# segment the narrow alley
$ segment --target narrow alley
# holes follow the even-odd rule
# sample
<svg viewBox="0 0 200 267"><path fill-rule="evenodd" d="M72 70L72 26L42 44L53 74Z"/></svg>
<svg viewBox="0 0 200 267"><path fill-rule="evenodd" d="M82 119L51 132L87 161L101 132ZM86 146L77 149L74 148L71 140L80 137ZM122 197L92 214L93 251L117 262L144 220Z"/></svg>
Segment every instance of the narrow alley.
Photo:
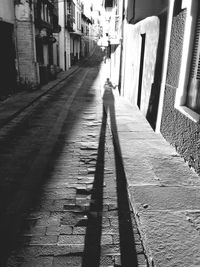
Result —
<svg viewBox="0 0 200 267"><path fill-rule="evenodd" d="M35 103L26 109L0 130L1 148L0 159L1 192L0 196L1 212L1 240L1 266L86 266L131 266L147 266L146 260L142 244L128 196L126 180L118 138L113 138L112 127L108 128L108 112L111 116L111 124L116 128L114 109L112 87L106 79L105 72L106 65L101 62L101 53L97 53L76 72L76 80L73 75L43 96Z"/></svg>
<svg viewBox="0 0 200 267"><path fill-rule="evenodd" d="M2 38L0 45L0 267L148 267L200 267L200 2L195 0L0 0L0 31Z"/></svg>
<svg viewBox="0 0 200 267"><path fill-rule="evenodd" d="M41 266L50 267L66 266L123 267L136 266L140 267L153 266L199 266L200 244L199 227L200 180L198 175L192 171L173 147L168 144L160 134L155 133L137 107L132 106L124 97L120 96L117 88L113 86L109 78L110 60L104 61L102 52L98 47L92 56L70 71L61 73L60 78L40 90L31 93L25 92L9 98L1 104L0 129L0 172L1 180L0 205L1 267Z"/></svg>

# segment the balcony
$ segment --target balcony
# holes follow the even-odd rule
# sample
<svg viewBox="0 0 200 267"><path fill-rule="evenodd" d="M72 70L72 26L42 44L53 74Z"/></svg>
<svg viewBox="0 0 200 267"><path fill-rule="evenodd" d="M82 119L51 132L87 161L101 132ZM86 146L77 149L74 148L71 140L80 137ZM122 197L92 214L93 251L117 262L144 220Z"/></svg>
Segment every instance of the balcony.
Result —
<svg viewBox="0 0 200 267"><path fill-rule="evenodd" d="M59 32L60 30L60 28L58 24L58 11L56 5L54 7L54 4L52 0L39 0L41 1L34 2L34 18L36 27L37 27L40 29L45 28L52 32L52 31Z"/></svg>
<svg viewBox="0 0 200 267"><path fill-rule="evenodd" d="M53 33L59 33L61 31L61 27L58 23L58 18L57 14L53 14L52 18L53 24Z"/></svg>
<svg viewBox="0 0 200 267"><path fill-rule="evenodd" d="M73 26L74 22L74 19L72 15L71 14L67 14L66 16L65 25L66 29L70 32L74 32Z"/></svg>
<svg viewBox="0 0 200 267"><path fill-rule="evenodd" d="M105 0L105 5L104 3L105 7L106 8L113 8L114 4L114 1L112 0Z"/></svg>

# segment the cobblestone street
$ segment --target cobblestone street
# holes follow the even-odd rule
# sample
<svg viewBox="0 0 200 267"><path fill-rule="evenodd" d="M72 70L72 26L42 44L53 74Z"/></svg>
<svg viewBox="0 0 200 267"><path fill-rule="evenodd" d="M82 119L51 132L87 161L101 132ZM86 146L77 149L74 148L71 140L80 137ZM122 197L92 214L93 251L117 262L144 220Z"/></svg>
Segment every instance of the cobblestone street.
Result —
<svg viewBox="0 0 200 267"><path fill-rule="evenodd" d="M0 267L200 267L200 1L155 0L0 0L0 31L1 35L0 50Z"/></svg>
<svg viewBox="0 0 200 267"><path fill-rule="evenodd" d="M133 213L129 203L126 179L117 131L115 117L112 86L105 78L106 65L102 64L99 56L95 55L78 72L75 76L63 82L59 87L52 90L36 104L32 106L8 125L1 129L0 135L3 148L0 153L1 162L6 162L1 166L2 186L1 203L5 203L1 210L1 266L53 267L64 266L81 266L85 267L110 266L147 266L146 260L142 244Z"/></svg>

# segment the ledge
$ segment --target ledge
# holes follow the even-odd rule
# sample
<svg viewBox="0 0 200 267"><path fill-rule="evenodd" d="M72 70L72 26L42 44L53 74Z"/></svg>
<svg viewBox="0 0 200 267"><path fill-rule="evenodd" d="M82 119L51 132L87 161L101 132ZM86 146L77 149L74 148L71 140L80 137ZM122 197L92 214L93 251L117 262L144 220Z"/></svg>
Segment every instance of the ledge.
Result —
<svg viewBox="0 0 200 267"><path fill-rule="evenodd" d="M189 108L185 106L176 106L174 107L187 117L193 121L197 123L198 121L199 123L200 118L200 114L197 113Z"/></svg>

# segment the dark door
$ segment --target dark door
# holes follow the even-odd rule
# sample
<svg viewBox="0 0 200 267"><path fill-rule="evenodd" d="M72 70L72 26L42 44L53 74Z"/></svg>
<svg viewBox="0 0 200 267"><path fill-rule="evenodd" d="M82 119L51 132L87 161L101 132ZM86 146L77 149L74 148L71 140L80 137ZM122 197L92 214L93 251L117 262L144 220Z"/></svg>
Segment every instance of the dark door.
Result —
<svg viewBox="0 0 200 267"><path fill-rule="evenodd" d="M146 34L141 34L141 48L140 63L139 81L138 86L138 91L137 104L140 109L141 104L141 100L142 86L143 72L144 60L145 50L145 46Z"/></svg>
<svg viewBox="0 0 200 267"><path fill-rule="evenodd" d="M3 98L7 96L15 90L16 86L16 81L15 60L15 51L13 39L13 25L8 23L2 22L0 22L0 32L1 36L0 47L0 97Z"/></svg>

